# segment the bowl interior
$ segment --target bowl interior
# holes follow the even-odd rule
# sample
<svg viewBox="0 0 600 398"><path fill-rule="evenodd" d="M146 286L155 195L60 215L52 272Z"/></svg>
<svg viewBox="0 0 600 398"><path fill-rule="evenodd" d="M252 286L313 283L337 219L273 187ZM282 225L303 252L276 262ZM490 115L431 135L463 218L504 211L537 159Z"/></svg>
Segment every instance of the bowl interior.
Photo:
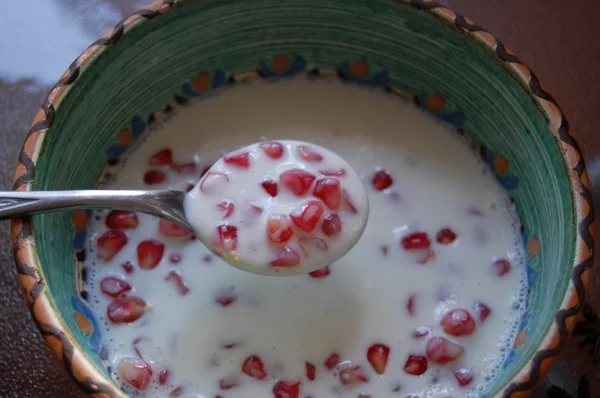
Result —
<svg viewBox="0 0 600 398"><path fill-rule="evenodd" d="M464 130L514 200L523 223L522 232L528 255L529 307L514 348L489 393L498 392L534 354L553 322L568 287L576 249L576 231L572 188L561 150L542 110L524 86L485 46L430 12L412 4L385 0L330 1L310 0L213 1L215 0L177 2L166 14L130 26L116 45L106 46L93 62L86 65L56 108L52 124L37 155L33 190L52 190L92 188L108 164L114 164L156 120L185 102L205 99L213 88L238 82L249 75L272 79L285 79L298 74L332 74L350 82L390 91L415 101L416 105L455 127ZM33 221L37 255L50 299L78 345L102 372L102 329L87 308L83 280L74 264L84 258L85 212L63 212L36 216Z"/></svg>

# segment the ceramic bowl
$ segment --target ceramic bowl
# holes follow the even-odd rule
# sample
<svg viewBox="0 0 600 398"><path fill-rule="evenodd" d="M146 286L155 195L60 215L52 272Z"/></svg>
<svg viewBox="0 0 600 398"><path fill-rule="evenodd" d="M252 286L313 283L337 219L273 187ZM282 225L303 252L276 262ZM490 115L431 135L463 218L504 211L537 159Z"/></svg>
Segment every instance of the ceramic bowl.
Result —
<svg viewBox="0 0 600 398"><path fill-rule="evenodd" d="M532 72L505 45L472 21L434 2L422 0L285 0L162 0L119 22L78 57L56 84L35 117L18 160L14 190L52 190L93 188L102 173L119 162L126 150L158 120L197 97L205 98L217 87L237 84L247 79L287 79L297 75L332 76L354 84L373 87L410 99L419 107L466 133L514 200L523 223L522 238L527 250L528 310L504 367L486 395L517 396L528 395L558 355L574 323L584 296L592 262L592 196L580 149L560 108ZM61 212L14 220L11 228L18 274L29 308L51 350L84 392L96 397L117 397L125 395L112 381L102 363L105 354L101 328L86 303L84 249L88 212Z"/></svg>

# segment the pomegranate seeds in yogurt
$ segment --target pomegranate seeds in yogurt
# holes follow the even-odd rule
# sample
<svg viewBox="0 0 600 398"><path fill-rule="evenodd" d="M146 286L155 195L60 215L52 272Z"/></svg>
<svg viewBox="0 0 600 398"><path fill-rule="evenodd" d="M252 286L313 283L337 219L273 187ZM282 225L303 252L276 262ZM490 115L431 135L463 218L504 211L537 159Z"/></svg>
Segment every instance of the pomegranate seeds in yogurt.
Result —
<svg viewBox="0 0 600 398"><path fill-rule="evenodd" d="M352 248L361 236L366 224L369 212L367 195L360 177L340 156L320 146L300 141L279 140L254 144L229 153L214 163L196 186L187 194L184 205L186 216L201 240L215 253L229 263L241 269L259 274L292 275L308 273L330 265Z"/></svg>

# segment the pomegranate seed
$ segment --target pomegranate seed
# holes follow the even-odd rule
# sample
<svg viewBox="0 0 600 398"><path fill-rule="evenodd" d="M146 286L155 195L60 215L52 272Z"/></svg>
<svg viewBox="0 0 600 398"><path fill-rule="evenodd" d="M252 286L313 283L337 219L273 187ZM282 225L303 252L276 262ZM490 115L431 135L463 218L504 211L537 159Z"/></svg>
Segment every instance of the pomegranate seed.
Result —
<svg viewBox="0 0 600 398"><path fill-rule="evenodd" d="M186 229L168 221L160 218L158 225L158 229L161 234L167 237L175 237L173 238L182 237L186 237L190 235L190 231Z"/></svg>
<svg viewBox="0 0 600 398"><path fill-rule="evenodd" d="M266 180L261 183L261 185L267 194L268 194L272 197L276 197L278 192L278 186L276 182L272 180Z"/></svg>
<svg viewBox="0 0 600 398"><path fill-rule="evenodd" d="M228 252L235 250L237 247L238 240L237 235L237 227L230 225L219 225L216 230L216 234L213 240L213 244L215 248L219 251Z"/></svg>
<svg viewBox="0 0 600 398"><path fill-rule="evenodd" d="M379 170L375 172L372 178L372 182L373 188L377 191L383 191L389 187L393 184L393 180L391 176L385 170Z"/></svg>
<svg viewBox="0 0 600 398"><path fill-rule="evenodd" d="M229 390L237 386L239 384L238 383L235 377L228 377L230 378L221 379L219 382L219 388L222 390Z"/></svg>
<svg viewBox="0 0 600 398"><path fill-rule="evenodd" d="M282 248L277 255L276 259L269 263L274 267L283 267L285 268L297 266L300 262L300 257L297 252L293 248L287 247Z"/></svg>
<svg viewBox="0 0 600 398"><path fill-rule="evenodd" d="M388 357L391 349L387 346L382 344L375 344L368 348L367 354L367 358L376 373L380 375L384 374L386 366L388 361Z"/></svg>
<svg viewBox="0 0 600 398"><path fill-rule="evenodd" d="M260 144L260 147L266 155L273 159L278 159L282 157L284 150L284 149L283 145L277 142L264 142Z"/></svg>
<svg viewBox="0 0 600 398"><path fill-rule="evenodd" d="M426 354L428 359L438 364L444 365L453 361L461 357L464 353L464 348L460 345L454 343L443 337L434 337L429 340L426 346Z"/></svg>
<svg viewBox="0 0 600 398"><path fill-rule="evenodd" d="M415 312L414 306L415 307L416 294L414 294L410 296L409 297L406 303L406 308L408 312L411 316L414 316Z"/></svg>
<svg viewBox="0 0 600 398"><path fill-rule="evenodd" d="M508 273L511 269L511 265L509 261L505 259L496 259L492 264L492 272L497 276L502 276Z"/></svg>
<svg viewBox="0 0 600 398"><path fill-rule="evenodd" d="M358 211L348 192L344 189L342 189L342 210L353 214L357 214L359 212Z"/></svg>
<svg viewBox="0 0 600 398"><path fill-rule="evenodd" d="M144 300L136 296L126 296L117 298L110 303L107 309L107 316L112 323L131 323L141 318L145 311L146 305Z"/></svg>
<svg viewBox="0 0 600 398"><path fill-rule="evenodd" d="M475 329L475 321L467 310L461 309L456 309L450 311L445 314L440 323L446 333L455 336L467 336L472 334Z"/></svg>
<svg viewBox="0 0 600 398"><path fill-rule="evenodd" d="M413 337L417 338L421 338L429 334L431 331L429 328L422 326L418 327L413 331Z"/></svg>
<svg viewBox="0 0 600 398"><path fill-rule="evenodd" d="M443 244L446 245L452 243L456 238L457 237L455 233L449 228L444 228L439 231L436 235L436 240L439 244Z"/></svg>
<svg viewBox="0 0 600 398"><path fill-rule="evenodd" d="M404 366L404 371L409 374L414 375L420 375L424 374L427 369L428 365L427 358L423 356L417 355L409 355L409 356Z"/></svg>
<svg viewBox="0 0 600 398"><path fill-rule="evenodd" d="M229 291L219 293L215 298L215 301L225 308L230 306L232 304L237 301L237 297L233 292Z"/></svg>
<svg viewBox="0 0 600 398"><path fill-rule="evenodd" d="M179 174L195 174L197 171L197 165L196 163L192 161L193 162L179 163L175 163L171 164L170 168L174 171Z"/></svg>
<svg viewBox="0 0 600 398"><path fill-rule="evenodd" d="M492 311L490 307L489 307L485 304L481 302L476 302L474 306L474 310L478 315L480 323L481 322L485 321L491 313Z"/></svg>
<svg viewBox="0 0 600 398"><path fill-rule="evenodd" d="M323 160L323 156L317 152L314 148L313 148L309 146L301 145L296 148L296 152L299 157L303 160L307 162L319 162Z"/></svg>
<svg viewBox="0 0 600 398"><path fill-rule="evenodd" d="M294 232L289 217L282 215L271 215L267 222L267 236L270 242L277 243L284 243L290 240Z"/></svg>
<svg viewBox="0 0 600 398"><path fill-rule="evenodd" d="M201 181L200 186L200 190L205 193L214 194L220 193L226 183L230 181L228 176L226 174L219 172L208 172Z"/></svg>
<svg viewBox="0 0 600 398"><path fill-rule="evenodd" d="M327 236L332 237L336 236L341 232L342 228L341 221L340 217L336 214L330 214L325 217L323 222L321 226L323 233Z"/></svg>
<svg viewBox="0 0 600 398"><path fill-rule="evenodd" d="M469 369L461 368L454 373L454 375L458 382L460 386L464 386L463 387L468 385L473 381L474 377L474 373L470 370Z"/></svg>
<svg viewBox="0 0 600 398"><path fill-rule="evenodd" d="M319 201L311 200L302 206L302 207L291 214L291 218L295 226L299 229L305 232L309 233L313 231L316 227L320 219L324 212L324 207Z"/></svg>
<svg viewBox="0 0 600 398"><path fill-rule="evenodd" d="M273 390L274 398L298 398L300 389L300 382L283 381L279 381L274 385Z"/></svg>
<svg viewBox="0 0 600 398"><path fill-rule="evenodd" d="M311 381L314 381L316 376L316 367L312 363L306 362L305 364L306 370L306 374L307 378Z"/></svg>
<svg viewBox="0 0 600 398"><path fill-rule="evenodd" d="M297 196L302 196L309 192L310 188L316 177L312 174L303 170L295 168L295 169L288 170L282 173L279 180L280 184L287 188L290 191Z"/></svg>
<svg viewBox="0 0 600 398"><path fill-rule="evenodd" d="M317 180L312 195L320 199L332 210L337 210L340 206L342 197L341 190L341 186L339 180L332 178L325 178Z"/></svg>
<svg viewBox="0 0 600 398"><path fill-rule="evenodd" d="M318 278L323 278L329 275L330 274L330 270L329 266L327 266L311 272L310 271L309 275L311 278L320 279Z"/></svg>
<svg viewBox="0 0 600 398"><path fill-rule="evenodd" d="M173 270L171 270L165 279L166 281L170 281L174 284L178 291L180 295L185 295L189 292L189 288L183 279L179 271Z"/></svg>
<svg viewBox="0 0 600 398"><path fill-rule="evenodd" d="M249 376L258 380L264 380L267 376L262 360L256 355L253 355L248 357L244 360L241 368L243 373Z"/></svg>
<svg viewBox="0 0 600 398"><path fill-rule="evenodd" d="M127 261L122 264L121 265L123 269L127 274L131 274L134 272L134 268L133 264L129 261Z"/></svg>
<svg viewBox="0 0 600 398"><path fill-rule="evenodd" d="M126 358L121 360L117 368L117 372L121 379L137 390L142 391L146 390L150 382L153 373L149 364L142 359L134 358Z"/></svg>
<svg viewBox="0 0 600 398"><path fill-rule="evenodd" d="M354 385L362 383L368 382L369 380L366 374L362 368L358 365L354 365L349 362L346 362L338 365L338 377L340 384L345 386L350 385Z"/></svg>
<svg viewBox="0 0 600 398"><path fill-rule="evenodd" d="M144 183L148 185L160 184L161 183L166 179L166 174L160 171L152 169L150 169L144 174L143 179Z"/></svg>
<svg viewBox="0 0 600 398"><path fill-rule="evenodd" d="M241 344L237 343L229 343L227 344L223 344L221 347L224 349L229 350L237 347Z"/></svg>
<svg viewBox="0 0 600 398"><path fill-rule="evenodd" d="M407 250L429 249L431 243L428 235L424 232L415 232L410 234L403 237L401 241L402 247Z"/></svg>
<svg viewBox="0 0 600 398"><path fill-rule="evenodd" d="M346 170L343 168L335 170L336 169L323 170L319 170L319 173L324 176L333 177L342 177L346 175Z"/></svg>
<svg viewBox="0 0 600 398"><path fill-rule="evenodd" d="M318 250L320 252L328 250L328 245L323 239L315 237L309 236L303 236L299 238L299 244L303 252L306 257L310 257L311 252Z"/></svg>
<svg viewBox="0 0 600 398"><path fill-rule="evenodd" d="M98 248L97 257L102 260L107 261L112 259L128 242L128 238L122 231L118 230L109 230L100 236L97 241L97 250Z"/></svg>
<svg viewBox="0 0 600 398"><path fill-rule="evenodd" d="M139 267L147 270L155 268L160 262L163 256L165 248L164 244L156 240L144 240L138 244L137 249L137 255Z"/></svg>
<svg viewBox="0 0 600 398"><path fill-rule="evenodd" d="M163 148L154 154L149 158L149 165L151 166L155 166L170 165L172 162L172 153L171 149L167 148Z"/></svg>
<svg viewBox="0 0 600 398"><path fill-rule="evenodd" d="M159 371L158 377L159 383L160 385L164 385L168 382L170 374L168 370L167 369L163 369Z"/></svg>
<svg viewBox="0 0 600 398"><path fill-rule="evenodd" d="M235 209L235 205L233 201L226 199L217 203L217 208L221 215L222 219L226 219L230 217L233 213Z"/></svg>
<svg viewBox="0 0 600 398"><path fill-rule="evenodd" d="M131 290L131 285L125 281L121 279L113 277L104 277L100 282L100 287L102 292L107 295L113 297L117 297L126 292Z"/></svg>
<svg viewBox="0 0 600 398"><path fill-rule="evenodd" d="M169 261L173 264L177 264L181 262L182 258L180 254L174 254L176 253L169 255Z"/></svg>
<svg viewBox="0 0 600 398"><path fill-rule="evenodd" d="M224 157L224 161L226 164L246 169L249 168L250 164L250 157L248 152L244 152L244 153L237 154Z"/></svg>
<svg viewBox="0 0 600 398"><path fill-rule="evenodd" d="M131 211L121 210L113 210L108 213L105 222L106 226L112 229L130 229L138 227L139 222L137 214Z"/></svg>
<svg viewBox="0 0 600 398"><path fill-rule="evenodd" d="M333 353L325 360L324 365L328 370L332 370L333 369L337 366L340 361L340 355L336 353Z"/></svg>

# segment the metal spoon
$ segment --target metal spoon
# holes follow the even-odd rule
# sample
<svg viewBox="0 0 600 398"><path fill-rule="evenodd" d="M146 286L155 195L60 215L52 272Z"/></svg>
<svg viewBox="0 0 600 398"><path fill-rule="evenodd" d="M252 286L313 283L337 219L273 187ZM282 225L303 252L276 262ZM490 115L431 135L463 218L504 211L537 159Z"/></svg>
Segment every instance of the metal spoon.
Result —
<svg viewBox="0 0 600 398"><path fill-rule="evenodd" d="M73 208L108 208L138 211L159 217L176 224L194 233L185 216L183 204L186 193L180 191L166 190L75 190L73 191L16 191L0 192L0 220L12 218L36 213Z"/></svg>

